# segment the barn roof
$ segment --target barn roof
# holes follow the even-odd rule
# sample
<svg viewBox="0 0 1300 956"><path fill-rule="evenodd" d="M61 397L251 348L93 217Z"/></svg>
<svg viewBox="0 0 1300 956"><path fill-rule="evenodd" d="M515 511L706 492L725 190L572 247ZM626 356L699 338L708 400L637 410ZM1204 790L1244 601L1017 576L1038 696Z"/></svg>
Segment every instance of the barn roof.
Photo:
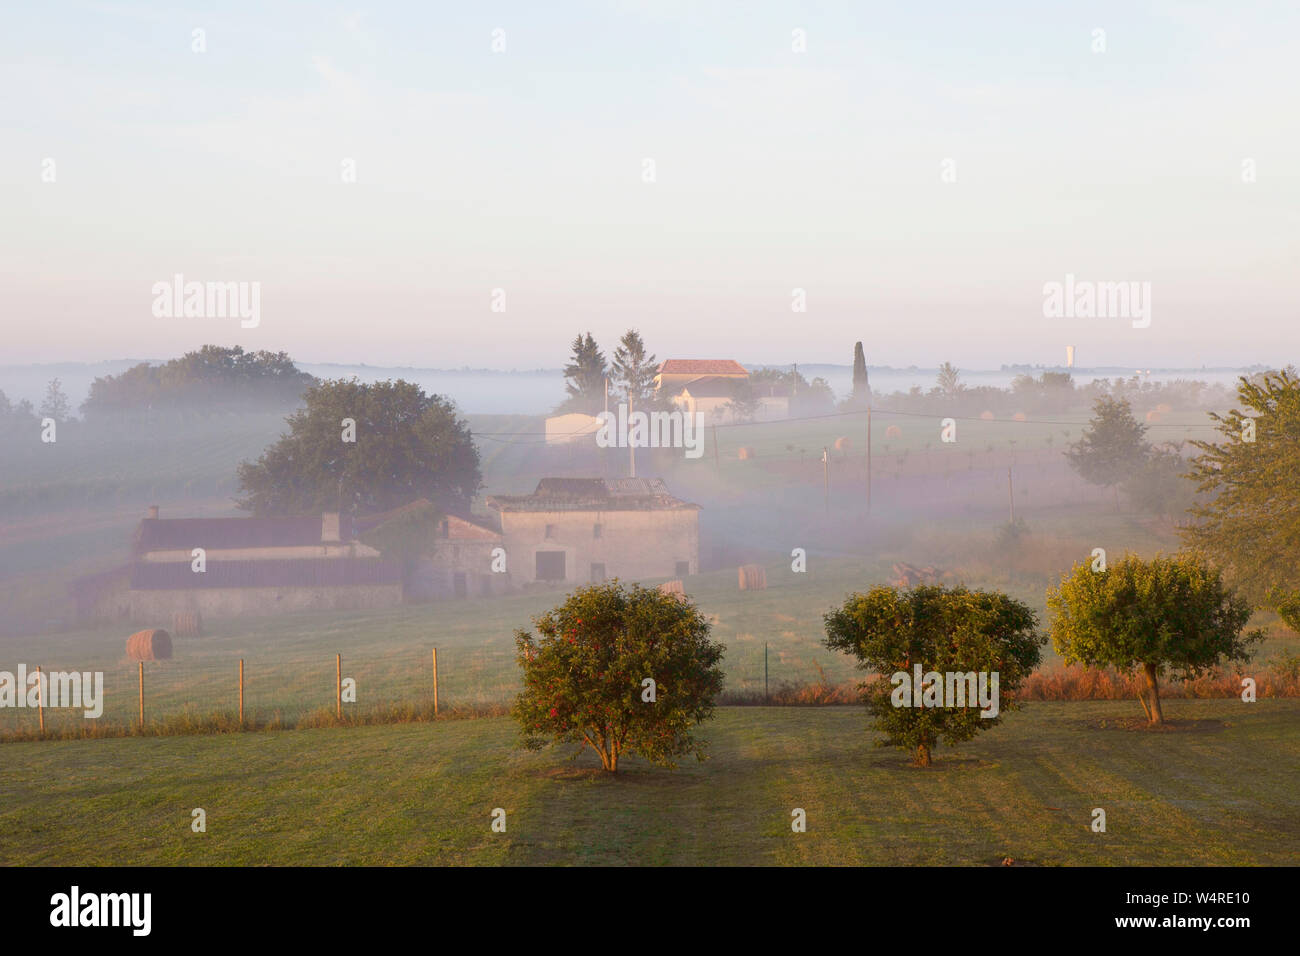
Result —
<svg viewBox="0 0 1300 956"><path fill-rule="evenodd" d="M135 534L134 549L136 553L159 550L189 550L198 546L209 550L247 548L284 547L321 544L323 517L318 515L273 517L142 519ZM350 515L340 515L340 539L346 541L353 538Z"/></svg>
<svg viewBox="0 0 1300 956"><path fill-rule="evenodd" d="M615 479L587 478L542 478L531 495L494 495L487 498L488 506L502 512L660 510L699 510L699 506L676 498L670 494L661 478L623 478Z"/></svg>
<svg viewBox="0 0 1300 956"><path fill-rule="evenodd" d="M702 376L720 375L735 376L748 376L748 371L735 360L670 359L663 362L657 373L661 375L679 375Z"/></svg>
<svg viewBox="0 0 1300 956"><path fill-rule="evenodd" d="M400 584L403 579L401 562L372 558L264 559L263 560L209 561L203 573L193 571L189 562L138 562L131 569L130 588L137 590L175 590L223 588L290 587L329 587L382 584Z"/></svg>

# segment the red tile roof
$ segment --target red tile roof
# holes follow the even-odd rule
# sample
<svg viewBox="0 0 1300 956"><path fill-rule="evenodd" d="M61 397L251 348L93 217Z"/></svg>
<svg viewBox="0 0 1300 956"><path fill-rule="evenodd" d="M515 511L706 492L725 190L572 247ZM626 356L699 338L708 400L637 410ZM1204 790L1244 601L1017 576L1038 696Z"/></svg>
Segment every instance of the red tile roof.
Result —
<svg viewBox="0 0 1300 956"><path fill-rule="evenodd" d="M659 375L685 375L698 376L721 375L748 375L747 370L737 362L733 360L713 360L671 359L663 362L659 369Z"/></svg>

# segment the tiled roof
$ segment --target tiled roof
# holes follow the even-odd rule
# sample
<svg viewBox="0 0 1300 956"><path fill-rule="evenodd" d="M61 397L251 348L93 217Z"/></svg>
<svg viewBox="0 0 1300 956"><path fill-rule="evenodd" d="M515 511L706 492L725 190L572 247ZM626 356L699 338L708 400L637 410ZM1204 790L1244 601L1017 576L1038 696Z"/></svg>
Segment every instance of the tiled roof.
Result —
<svg viewBox="0 0 1300 956"><path fill-rule="evenodd" d="M321 587L385 584L401 584L403 577L401 562L370 558L209 561L204 572L194 572L189 562L139 562L131 568L130 588L140 590L179 590L199 588Z"/></svg>
<svg viewBox="0 0 1300 956"><path fill-rule="evenodd" d="M322 539L322 515L287 517L142 519L136 532L134 546L135 553L159 550L189 550L199 546L209 550L245 548L286 547L320 544ZM340 515L340 538L345 541L353 538L350 515Z"/></svg>
<svg viewBox="0 0 1300 956"><path fill-rule="evenodd" d="M488 506L502 512L662 510L699 510L699 506L673 497L662 480L657 478L588 479L582 478L543 478L532 495L496 495L487 497Z"/></svg>
<svg viewBox="0 0 1300 956"><path fill-rule="evenodd" d="M661 375L686 375L699 376L722 375L748 375L747 370L737 362L733 360L670 359L663 362L657 372Z"/></svg>

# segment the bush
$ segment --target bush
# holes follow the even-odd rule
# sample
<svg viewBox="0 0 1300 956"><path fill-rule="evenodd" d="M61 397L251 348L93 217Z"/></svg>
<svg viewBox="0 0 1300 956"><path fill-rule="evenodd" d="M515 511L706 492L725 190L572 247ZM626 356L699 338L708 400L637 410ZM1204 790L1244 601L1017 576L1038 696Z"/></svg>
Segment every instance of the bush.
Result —
<svg viewBox="0 0 1300 956"><path fill-rule="evenodd" d="M605 770L616 773L621 755L635 754L657 764L672 767L674 757L691 753L704 760L703 748L690 731L711 716L724 679L719 665L724 647L709 640L710 623L689 600L636 585L626 587L617 580L577 589L562 604L533 620L540 639L527 630L516 631L517 659L523 673L524 688L511 711L522 728L525 747L536 751L549 742L570 742L596 751Z"/></svg>

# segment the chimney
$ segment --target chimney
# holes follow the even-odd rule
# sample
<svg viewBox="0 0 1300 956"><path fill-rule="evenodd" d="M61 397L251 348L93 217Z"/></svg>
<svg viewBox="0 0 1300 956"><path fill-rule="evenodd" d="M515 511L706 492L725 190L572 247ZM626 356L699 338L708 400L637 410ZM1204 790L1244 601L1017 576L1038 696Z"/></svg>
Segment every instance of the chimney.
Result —
<svg viewBox="0 0 1300 956"><path fill-rule="evenodd" d="M322 516L322 528L321 539L322 543L340 543L340 513L336 512L324 513Z"/></svg>
<svg viewBox="0 0 1300 956"><path fill-rule="evenodd" d="M156 505L149 505L147 511L147 518L156 519L159 517L159 507Z"/></svg>

